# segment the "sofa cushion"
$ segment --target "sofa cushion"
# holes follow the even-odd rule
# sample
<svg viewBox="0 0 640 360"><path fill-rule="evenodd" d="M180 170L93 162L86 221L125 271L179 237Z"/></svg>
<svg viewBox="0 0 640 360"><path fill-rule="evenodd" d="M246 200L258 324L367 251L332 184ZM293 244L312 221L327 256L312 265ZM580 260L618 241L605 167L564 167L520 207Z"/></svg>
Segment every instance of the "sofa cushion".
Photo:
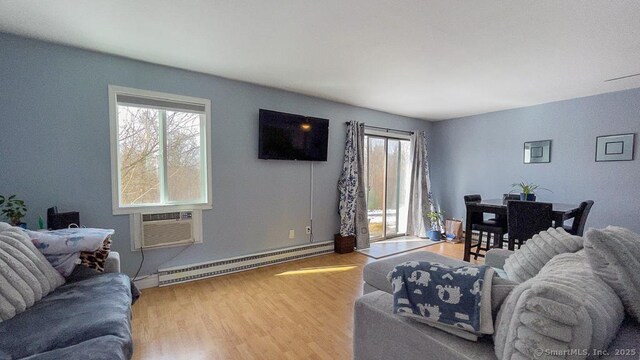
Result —
<svg viewBox="0 0 640 360"><path fill-rule="evenodd" d="M33 307L10 320L0 323L0 358L20 358L50 352L54 355L67 353L61 349L78 345L75 358L93 358L95 348L80 346L84 343L91 344L104 342L119 347L111 349L113 359L126 358L130 358L132 351L132 342L130 320L131 291L129 278L123 274L117 273L99 274L81 281L66 284L36 303Z"/></svg>
<svg viewBox="0 0 640 360"><path fill-rule="evenodd" d="M585 250L589 264L595 273L614 289L623 302L625 309L631 316L640 322L640 235L622 227L609 226L603 230L589 229L585 235Z"/></svg>
<svg viewBox="0 0 640 360"><path fill-rule="evenodd" d="M0 323L10 319L32 306L43 297L64 283L64 279L55 270L31 242L22 229L0 222Z"/></svg>
<svg viewBox="0 0 640 360"><path fill-rule="evenodd" d="M524 244L521 248L506 259L504 265L508 278L517 282L523 282L537 275L544 265L556 255L564 253L573 253L583 248L583 238L569 234L562 228L550 228L546 231L543 231L535 235Z"/></svg>
<svg viewBox="0 0 640 360"><path fill-rule="evenodd" d="M512 359L535 358L541 355L538 351L544 350L583 349L606 350L619 328L624 316L621 301L611 288L589 268L584 251L558 255L546 264L537 276L518 285L510 294L501 307L496 322L496 332L494 337L496 356L502 359Z"/></svg>
<svg viewBox="0 0 640 360"><path fill-rule="evenodd" d="M67 347L57 349L23 358L20 360L61 360L59 359L70 360L74 359L83 360L112 360L131 359L130 345L127 345L127 340L117 336L111 335L107 335L85 341L81 343Z"/></svg>

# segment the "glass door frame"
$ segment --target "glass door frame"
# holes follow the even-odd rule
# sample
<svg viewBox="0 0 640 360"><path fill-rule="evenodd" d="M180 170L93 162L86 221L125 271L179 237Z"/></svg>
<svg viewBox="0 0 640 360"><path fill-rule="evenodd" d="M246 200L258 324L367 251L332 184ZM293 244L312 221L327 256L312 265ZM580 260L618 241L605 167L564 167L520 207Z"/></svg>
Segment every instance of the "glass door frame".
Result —
<svg viewBox="0 0 640 360"><path fill-rule="evenodd" d="M370 237L371 242L381 241L403 236L406 236L406 232L402 233L387 234L387 220L388 188L387 190L389 169L388 170L389 161L388 157L389 140L399 140L399 145L398 149L402 149L400 141L408 141L410 146L410 153L413 146L411 136L397 133L365 129L366 144L367 160L365 165L367 170L367 177L365 178L367 193L367 212L368 206L369 193L371 189L369 179L371 175L369 170L370 156L370 143L369 139L377 139L384 140L384 159L382 214L382 236ZM396 196L396 232L399 222L399 196ZM398 155L398 169L396 177L400 174L401 153L399 150ZM397 179L396 193L399 193L400 179Z"/></svg>

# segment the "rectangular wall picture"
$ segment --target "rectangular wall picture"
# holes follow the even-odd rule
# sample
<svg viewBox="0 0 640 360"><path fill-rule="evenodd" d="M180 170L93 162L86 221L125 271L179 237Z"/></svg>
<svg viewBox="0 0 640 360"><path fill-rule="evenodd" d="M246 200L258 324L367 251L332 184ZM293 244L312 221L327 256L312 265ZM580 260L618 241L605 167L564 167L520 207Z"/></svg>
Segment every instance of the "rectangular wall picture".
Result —
<svg viewBox="0 0 640 360"><path fill-rule="evenodd" d="M544 141L540 141L524 142L524 163L550 163L551 140L545 140Z"/></svg>
<svg viewBox="0 0 640 360"><path fill-rule="evenodd" d="M596 161L626 161L633 160L634 152L634 141L635 134L622 134L618 135L600 136L596 138Z"/></svg>

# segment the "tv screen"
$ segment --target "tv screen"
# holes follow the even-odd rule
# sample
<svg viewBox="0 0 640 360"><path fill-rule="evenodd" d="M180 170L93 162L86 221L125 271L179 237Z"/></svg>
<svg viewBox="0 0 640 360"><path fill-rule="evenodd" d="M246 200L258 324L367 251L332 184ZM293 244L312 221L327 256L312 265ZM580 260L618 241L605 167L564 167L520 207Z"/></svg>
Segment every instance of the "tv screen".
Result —
<svg viewBox="0 0 640 360"><path fill-rule="evenodd" d="M265 159L327 161L327 152L329 120L260 109L259 114L259 159Z"/></svg>

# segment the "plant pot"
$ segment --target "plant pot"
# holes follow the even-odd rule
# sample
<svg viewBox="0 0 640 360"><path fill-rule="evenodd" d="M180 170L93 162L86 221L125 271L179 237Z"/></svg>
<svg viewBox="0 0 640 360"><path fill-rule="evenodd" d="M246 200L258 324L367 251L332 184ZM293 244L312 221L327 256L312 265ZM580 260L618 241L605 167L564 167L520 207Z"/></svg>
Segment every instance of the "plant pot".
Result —
<svg viewBox="0 0 640 360"><path fill-rule="evenodd" d="M430 240L435 241L440 241L442 236L442 235L441 231L437 230L429 230L427 234Z"/></svg>
<svg viewBox="0 0 640 360"><path fill-rule="evenodd" d="M536 201L536 195L534 194L528 194L520 193L520 200L523 201Z"/></svg>

